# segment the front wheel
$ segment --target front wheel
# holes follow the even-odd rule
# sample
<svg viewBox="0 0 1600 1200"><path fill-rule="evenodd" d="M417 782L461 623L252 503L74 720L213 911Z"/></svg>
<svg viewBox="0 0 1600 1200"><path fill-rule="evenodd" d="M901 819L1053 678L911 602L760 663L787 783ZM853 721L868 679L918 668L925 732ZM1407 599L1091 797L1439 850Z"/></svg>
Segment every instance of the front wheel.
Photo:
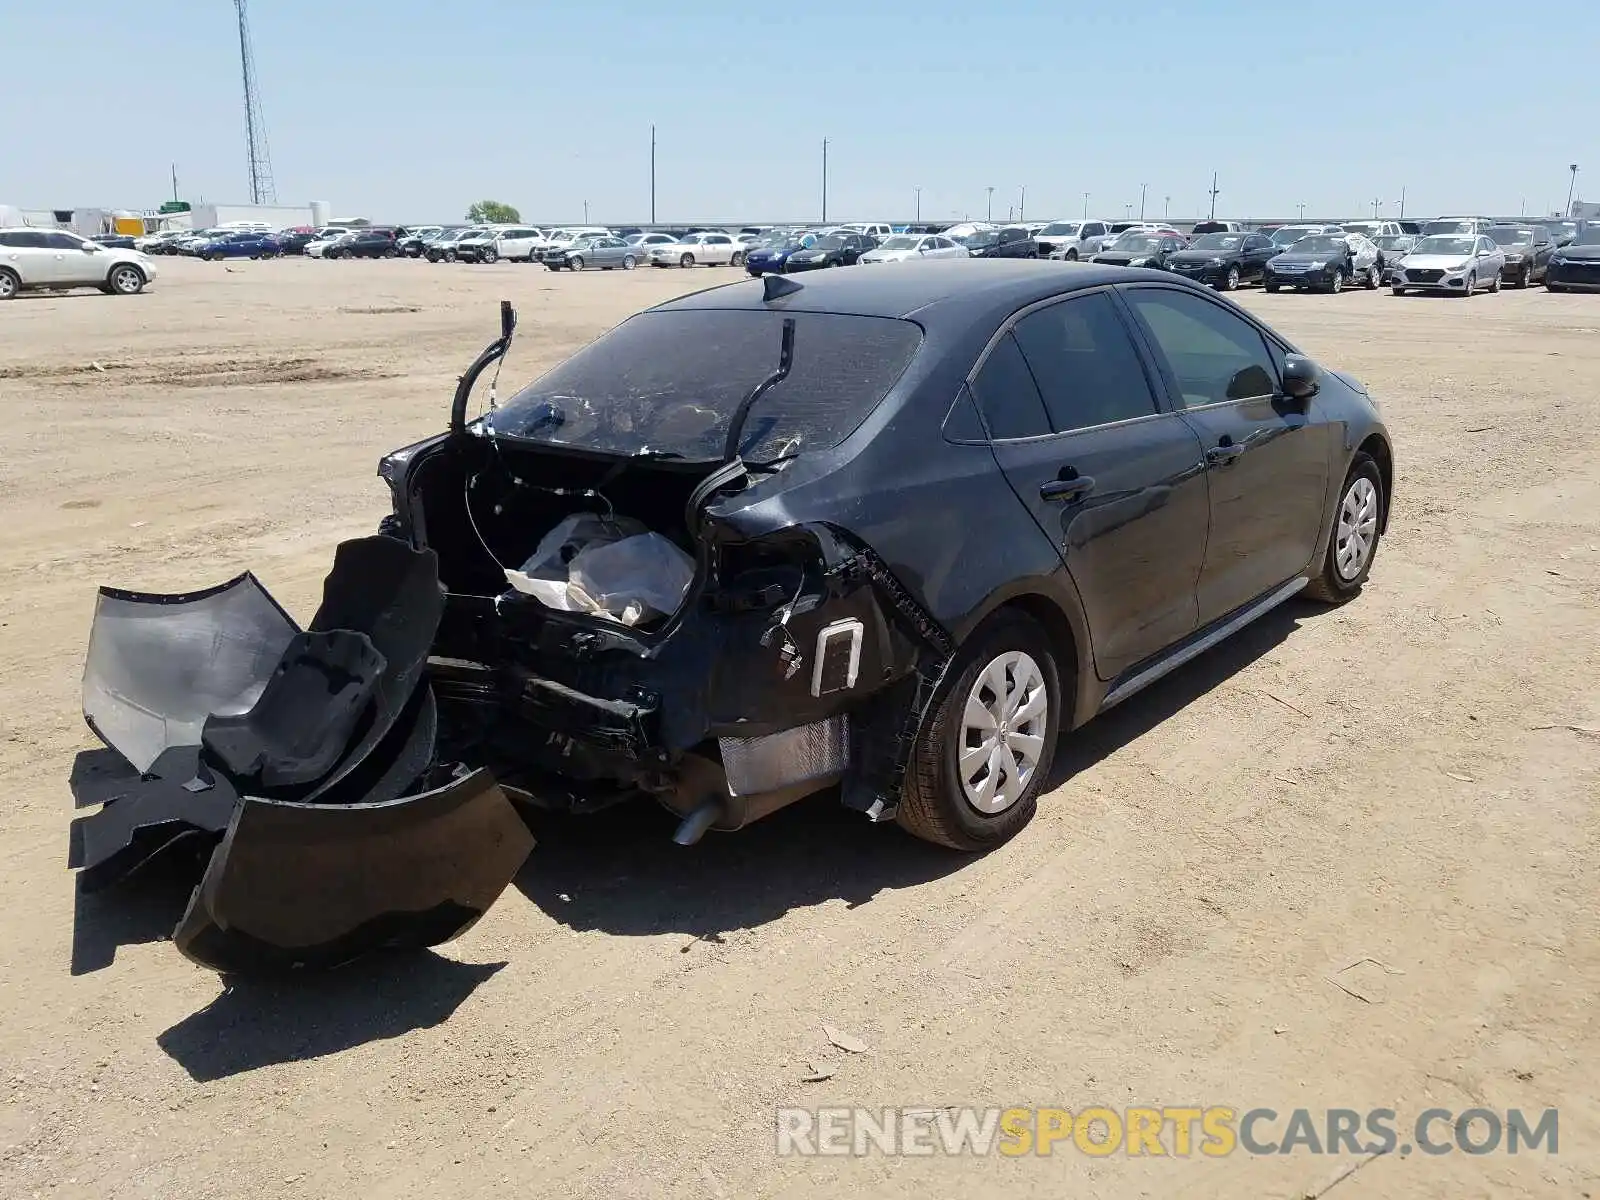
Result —
<svg viewBox="0 0 1600 1200"><path fill-rule="evenodd" d="M679 264L680 268L692 268L695 264L695 260L692 254L685 253L680 257Z"/></svg>
<svg viewBox="0 0 1600 1200"><path fill-rule="evenodd" d="M394 259L396 256L396 251L392 248L387 248L382 252L382 257L386 259Z"/></svg>
<svg viewBox="0 0 1600 1200"><path fill-rule="evenodd" d="M481 252L479 261L484 264L492 264L498 261L498 254L496 250L492 248L486 248Z"/></svg>
<svg viewBox="0 0 1600 1200"><path fill-rule="evenodd" d="M1321 572L1304 591L1309 598L1336 604L1350 600L1360 591L1370 572L1380 539L1385 505L1382 477L1374 460L1366 453L1357 453L1340 494Z"/></svg>
<svg viewBox="0 0 1600 1200"><path fill-rule="evenodd" d="M626 255L622 261L622 268L627 271L631 271L635 269L636 265L636 259L631 255Z"/></svg>
<svg viewBox="0 0 1600 1200"><path fill-rule="evenodd" d="M1263 282L1263 290L1267 293L1272 294L1276 294L1279 290L1280 285L1274 282Z"/></svg>
<svg viewBox="0 0 1600 1200"><path fill-rule="evenodd" d="M584 270L585 264L584 259L580 256L571 256L567 261L567 266L569 270L576 271L580 271Z"/></svg>
<svg viewBox="0 0 1600 1200"><path fill-rule="evenodd" d="M1465 281L1463 292L1460 294L1465 298L1469 298L1474 295L1477 288L1477 282L1475 274L1470 274Z"/></svg>
<svg viewBox="0 0 1600 1200"><path fill-rule="evenodd" d="M1048 776L1063 709L1061 677L1049 639L1036 622L1018 611L1005 611L977 631L960 650L949 672L950 686L935 707L912 751L896 819L916 836L960 851L990 850L1017 834L1031 819Z"/></svg>
<svg viewBox="0 0 1600 1200"><path fill-rule="evenodd" d="M1563 293L1567 290L1565 285L1557 283L1550 283L1547 278L1545 285L1547 292L1552 293Z"/></svg>
<svg viewBox="0 0 1600 1200"><path fill-rule="evenodd" d="M1533 282L1533 269L1531 265L1524 267L1517 284L1518 289L1526 289L1530 288Z"/></svg>
<svg viewBox="0 0 1600 1200"><path fill-rule="evenodd" d="M1240 284L1240 272L1236 266L1230 266L1224 278L1222 290L1231 292L1237 289Z"/></svg>
<svg viewBox="0 0 1600 1200"><path fill-rule="evenodd" d="M1330 294L1338 294L1342 292L1344 284L1344 272L1340 269L1336 269L1333 274L1329 287Z"/></svg>
<svg viewBox="0 0 1600 1200"><path fill-rule="evenodd" d="M735 251L730 260L730 265L734 267L739 267L743 265L745 260L745 254L741 251Z"/></svg>
<svg viewBox="0 0 1600 1200"><path fill-rule="evenodd" d="M1394 285L1392 288L1392 292L1394 296L1404 296L1406 293L1406 288L1399 285Z"/></svg>
<svg viewBox="0 0 1600 1200"><path fill-rule="evenodd" d="M1375 264L1369 268L1366 277L1366 286L1368 290L1376 290L1380 287L1381 281L1381 273L1379 267Z"/></svg>
<svg viewBox="0 0 1600 1200"><path fill-rule="evenodd" d="M146 283L143 273L131 265L123 265L113 268L106 282L113 293L126 296L135 295L142 291Z"/></svg>
<svg viewBox="0 0 1600 1200"><path fill-rule="evenodd" d="M1065 260L1074 262L1078 261L1079 257L1078 250L1074 248L1068 250L1065 256Z"/></svg>
<svg viewBox="0 0 1600 1200"><path fill-rule="evenodd" d="M1501 291L1503 280L1500 272L1496 272L1489 289L1492 294L1497 294Z"/></svg>

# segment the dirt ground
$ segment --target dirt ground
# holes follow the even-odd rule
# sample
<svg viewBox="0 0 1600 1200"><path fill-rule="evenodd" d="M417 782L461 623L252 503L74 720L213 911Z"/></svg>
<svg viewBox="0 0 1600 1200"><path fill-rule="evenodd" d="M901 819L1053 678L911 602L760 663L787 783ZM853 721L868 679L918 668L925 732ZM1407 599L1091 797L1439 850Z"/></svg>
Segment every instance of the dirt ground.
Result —
<svg viewBox="0 0 1600 1200"><path fill-rule="evenodd" d="M336 541L370 532L388 503L374 466L381 453L442 428L455 377L496 331L498 298L513 298L523 317L502 394L636 309L733 272L554 275L534 267L292 261L219 265L166 259L146 296L22 297L0 311L0 1197L199 1198L946 1196L1133 1197L1472 1197L1600 1195L1600 874L1600 640L1600 297L1510 292L1463 301L1370 294L1241 296L1313 355L1363 378L1382 401L1396 442L1399 492L1369 588L1347 608L1294 603L1064 742L1064 780L1019 839L981 860L952 855L818 801L684 850L664 815L643 806L546 829L516 885L467 936L433 953L280 984L224 983L165 944L184 897L157 886L78 901L65 859L70 760L93 741L80 717L79 679L96 584L185 591L251 568L293 612L310 615ZM1019 1158L777 1158L777 1105L1183 1105L1394 1108L1406 1123L1426 1108L1560 1109L1559 1155L1092 1157L1070 1149ZM824 1022L861 1040L864 1054L830 1046Z"/></svg>

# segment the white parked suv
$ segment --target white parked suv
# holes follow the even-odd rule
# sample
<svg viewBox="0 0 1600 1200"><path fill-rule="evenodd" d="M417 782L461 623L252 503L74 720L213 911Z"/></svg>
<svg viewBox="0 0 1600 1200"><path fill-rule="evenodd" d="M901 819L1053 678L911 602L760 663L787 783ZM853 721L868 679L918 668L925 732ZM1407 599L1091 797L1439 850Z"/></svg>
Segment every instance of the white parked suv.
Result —
<svg viewBox="0 0 1600 1200"><path fill-rule="evenodd" d="M1081 258L1086 259L1098 252L1110 239L1110 222L1102 219L1051 221L1035 236L1042 256L1061 260L1074 261Z"/></svg>
<svg viewBox="0 0 1600 1200"><path fill-rule="evenodd" d="M153 260L136 251L111 249L67 231L24 227L0 228L0 300L11 299L21 290L96 287L109 294L136 295L157 275Z"/></svg>

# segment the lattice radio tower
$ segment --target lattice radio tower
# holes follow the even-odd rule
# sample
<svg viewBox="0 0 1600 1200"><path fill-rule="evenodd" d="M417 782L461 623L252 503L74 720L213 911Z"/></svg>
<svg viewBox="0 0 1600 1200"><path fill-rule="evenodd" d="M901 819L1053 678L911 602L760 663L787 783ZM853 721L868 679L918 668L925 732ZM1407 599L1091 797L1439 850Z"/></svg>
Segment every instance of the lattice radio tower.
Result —
<svg viewBox="0 0 1600 1200"><path fill-rule="evenodd" d="M233 0L237 13L244 96L251 202L255 204L275 204L276 199L265 127L261 109L248 22L246 0Z"/></svg>

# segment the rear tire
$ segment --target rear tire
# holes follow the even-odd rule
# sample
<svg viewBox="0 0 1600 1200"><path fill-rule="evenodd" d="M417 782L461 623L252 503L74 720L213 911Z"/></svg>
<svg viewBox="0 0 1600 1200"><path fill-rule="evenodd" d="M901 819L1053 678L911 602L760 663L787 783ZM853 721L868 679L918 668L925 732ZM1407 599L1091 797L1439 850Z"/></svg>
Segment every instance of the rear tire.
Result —
<svg viewBox="0 0 1600 1200"><path fill-rule="evenodd" d="M1367 579L1376 556L1387 504L1381 475L1374 460L1363 452L1358 452L1354 458L1335 509L1327 548L1320 573L1305 589L1304 596L1330 604L1342 604L1359 593Z"/></svg>
<svg viewBox="0 0 1600 1200"><path fill-rule="evenodd" d="M730 265L737 268L743 266L745 259L744 251L735 251L730 260Z"/></svg>
<svg viewBox="0 0 1600 1200"><path fill-rule="evenodd" d="M1375 264L1368 269L1366 280L1366 286L1368 290L1378 290L1381 285L1381 272L1378 266Z"/></svg>
<svg viewBox="0 0 1600 1200"><path fill-rule="evenodd" d="M1048 637L1037 623L1020 612L1006 610L976 632L958 651L949 673L949 686L929 715L924 733L913 747L897 815L898 824L917 837L961 851L984 851L1008 841L1031 820L1048 776L1063 709L1061 678ZM1001 713L1003 733L985 739L983 719L992 725L995 712ZM979 808L972 797L987 795L993 807ZM998 690L1015 687L1016 693L1001 697Z"/></svg>
<svg viewBox="0 0 1600 1200"><path fill-rule="evenodd" d="M631 271L635 269L636 265L636 259L631 255L626 255L622 261L622 268L626 271Z"/></svg>
<svg viewBox="0 0 1600 1200"><path fill-rule="evenodd" d="M0 268L0 301L13 299L21 289L20 277L14 272L8 269Z"/></svg>
<svg viewBox="0 0 1600 1200"><path fill-rule="evenodd" d="M1270 294L1275 294L1279 291L1280 285L1274 282L1263 282L1263 291Z"/></svg>
<svg viewBox="0 0 1600 1200"><path fill-rule="evenodd" d="M1406 295L1406 288L1395 284L1392 288L1392 292L1394 296L1402 296Z"/></svg>
<svg viewBox="0 0 1600 1200"><path fill-rule="evenodd" d="M580 272L584 270L585 266L585 260L580 256L572 256L568 258L566 265L569 270L576 272Z"/></svg>

